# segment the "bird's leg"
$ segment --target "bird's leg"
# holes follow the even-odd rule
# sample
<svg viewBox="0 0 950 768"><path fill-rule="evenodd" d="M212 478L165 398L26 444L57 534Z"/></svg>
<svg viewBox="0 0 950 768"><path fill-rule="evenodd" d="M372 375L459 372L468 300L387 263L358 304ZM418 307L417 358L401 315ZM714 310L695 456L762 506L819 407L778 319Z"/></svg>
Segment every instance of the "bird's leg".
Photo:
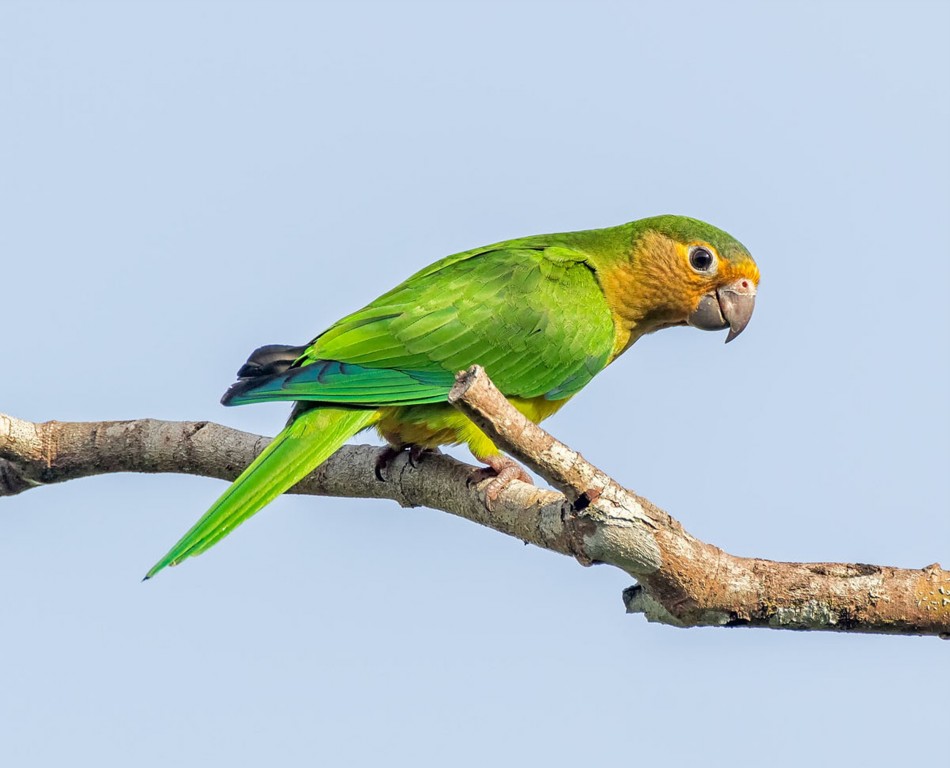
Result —
<svg viewBox="0 0 950 768"><path fill-rule="evenodd" d="M488 467L478 469L471 473L469 480L469 485L475 485L486 479L491 479L485 489L486 502L490 510L502 491L509 485L516 480L533 485L533 479L523 467L511 458L502 454L489 456L480 458Z"/></svg>
<svg viewBox="0 0 950 768"><path fill-rule="evenodd" d="M414 468L418 466L425 457L427 455L440 454L441 452L438 447L429 448L429 447L418 445L411 445L409 448L409 462Z"/></svg>
<svg viewBox="0 0 950 768"><path fill-rule="evenodd" d="M394 459L405 451L409 453L409 462L412 467L417 467L426 455L440 453L439 448L431 448L420 445L390 444L380 450L375 463L374 472L376 477L380 482L385 480L384 474L388 469Z"/></svg>
<svg viewBox="0 0 950 768"><path fill-rule="evenodd" d="M374 467L374 473L378 481L385 481L383 473L387 471L393 460L398 456L405 451L408 446L389 444L382 448L377 456Z"/></svg>

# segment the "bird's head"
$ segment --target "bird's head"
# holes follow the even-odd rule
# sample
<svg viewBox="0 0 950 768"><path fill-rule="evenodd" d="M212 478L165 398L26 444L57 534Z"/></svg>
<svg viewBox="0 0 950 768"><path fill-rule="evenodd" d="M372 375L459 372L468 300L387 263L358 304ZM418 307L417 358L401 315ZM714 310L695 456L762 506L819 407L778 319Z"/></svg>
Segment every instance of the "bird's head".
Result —
<svg viewBox="0 0 950 768"><path fill-rule="evenodd" d="M626 346L640 336L666 327L688 325L705 330L730 330L725 341L730 342L745 329L752 315L759 278L759 270L746 248L727 233L701 221L681 216L666 215L637 221L629 225L632 235L623 258L600 275L609 302L616 315L624 319L632 334Z"/></svg>

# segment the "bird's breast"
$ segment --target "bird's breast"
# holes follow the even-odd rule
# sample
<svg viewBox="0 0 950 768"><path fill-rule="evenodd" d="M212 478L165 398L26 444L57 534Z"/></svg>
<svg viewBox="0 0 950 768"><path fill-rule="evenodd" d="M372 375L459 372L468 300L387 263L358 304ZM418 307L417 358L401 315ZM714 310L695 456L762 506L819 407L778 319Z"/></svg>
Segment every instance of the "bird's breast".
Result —
<svg viewBox="0 0 950 768"><path fill-rule="evenodd" d="M443 445L467 444L472 453L479 459L498 454L498 450L487 436L471 421L454 407L446 403L381 408L381 417L376 427L380 435L391 444L397 446L414 445L433 448ZM548 400L543 397L530 398L509 398L510 402L531 421L537 423L558 411L570 399Z"/></svg>

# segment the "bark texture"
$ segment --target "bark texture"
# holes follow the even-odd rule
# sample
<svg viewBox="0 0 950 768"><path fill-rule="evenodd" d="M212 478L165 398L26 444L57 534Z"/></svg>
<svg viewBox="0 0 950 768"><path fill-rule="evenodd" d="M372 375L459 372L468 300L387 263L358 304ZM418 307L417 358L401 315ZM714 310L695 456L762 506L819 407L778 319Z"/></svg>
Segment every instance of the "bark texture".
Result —
<svg viewBox="0 0 950 768"><path fill-rule="evenodd" d="M627 612L644 614L649 620L677 626L741 626L942 636L950 638L950 573L936 564L919 569L844 563L789 563L733 556L688 534L680 523L648 501L625 488L516 411L477 366L461 374L449 398L507 452L521 460L559 490L551 491L514 481L488 503L485 493L489 481L472 484L474 468L443 455L428 455L415 467L402 455L392 462L382 482L373 473L379 448L347 445L293 489L292 493L390 499L404 506L425 506L443 510L555 552L573 556L582 564L609 563L634 576L639 583L623 592ZM0 496L11 496L42 485L113 472L175 472L233 480L270 440L208 422L171 422L152 420L84 423L52 422L37 424L0 414Z"/></svg>

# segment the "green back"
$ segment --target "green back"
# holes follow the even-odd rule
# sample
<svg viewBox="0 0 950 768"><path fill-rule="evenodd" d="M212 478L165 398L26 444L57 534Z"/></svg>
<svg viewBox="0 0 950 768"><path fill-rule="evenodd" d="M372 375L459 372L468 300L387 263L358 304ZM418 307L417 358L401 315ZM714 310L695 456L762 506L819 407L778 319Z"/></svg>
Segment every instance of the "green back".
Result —
<svg viewBox="0 0 950 768"><path fill-rule="evenodd" d="M577 392L606 365L614 344L614 322L586 254L564 245L560 235L524 239L451 256L431 265L360 310L344 318L316 338L291 370L248 389L230 402L236 404L266 400L304 400L368 406L444 401L457 371L479 363L508 397L563 399Z"/></svg>

